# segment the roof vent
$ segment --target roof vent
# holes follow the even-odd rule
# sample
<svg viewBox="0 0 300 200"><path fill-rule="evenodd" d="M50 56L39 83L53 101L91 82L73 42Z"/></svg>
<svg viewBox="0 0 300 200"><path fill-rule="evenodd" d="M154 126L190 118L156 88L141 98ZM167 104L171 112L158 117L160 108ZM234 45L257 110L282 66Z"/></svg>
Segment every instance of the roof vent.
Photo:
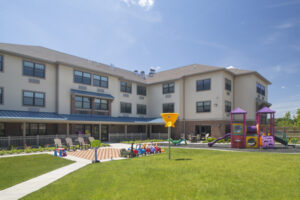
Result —
<svg viewBox="0 0 300 200"><path fill-rule="evenodd" d="M140 75L142 78L145 78L145 73L146 72L142 71L141 70Z"/></svg>
<svg viewBox="0 0 300 200"><path fill-rule="evenodd" d="M138 70L134 70L134 74L138 76L139 75Z"/></svg>
<svg viewBox="0 0 300 200"><path fill-rule="evenodd" d="M149 77L153 77L153 76L155 73L155 69L151 68L149 73Z"/></svg>

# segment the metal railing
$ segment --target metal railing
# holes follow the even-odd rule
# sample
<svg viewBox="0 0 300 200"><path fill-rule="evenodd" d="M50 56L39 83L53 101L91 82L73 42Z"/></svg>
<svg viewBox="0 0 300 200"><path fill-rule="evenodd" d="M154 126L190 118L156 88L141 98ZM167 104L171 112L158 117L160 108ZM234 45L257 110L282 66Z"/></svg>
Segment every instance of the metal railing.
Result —
<svg viewBox="0 0 300 200"><path fill-rule="evenodd" d="M60 138L62 142L63 145L65 145L65 139L66 137L70 137L73 141L74 144L77 144L79 135L68 135L70 136L64 135L38 135L36 136L24 136L26 137L20 136L16 136L0 137L0 148L7 148L11 146L15 147L24 148L24 144L27 146L35 147L48 145L49 146L54 146L54 139L56 138ZM91 135L86 134L85 135L81 135L79 136L84 138L84 140L88 140L88 137Z"/></svg>
<svg viewBox="0 0 300 200"><path fill-rule="evenodd" d="M288 137L300 137L300 127L277 127L279 126L275 127L275 130L278 131L285 133L287 136Z"/></svg>
<svg viewBox="0 0 300 200"><path fill-rule="evenodd" d="M62 142L63 145L66 145L65 140L66 137L70 137L75 145L78 144L78 138L79 136L84 138L84 140L88 141L89 134L85 134L83 135L46 135L28 136L22 137L24 136L16 136L0 137L0 148L5 149L10 148L8 147L14 146L12 147L24 148L24 144L27 146L36 147L48 145L49 146L54 146L54 139L56 138L60 138ZM148 139L147 137L147 133L109 133L109 142L116 142L134 140L144 140ZM150 135L150 139L167 139L168 137L167 133L151 133Z"/></svg>
<svg viewBox="0 0 300 200"><path fill-rule="evenodd" d="M109 141L112 142L128 141L135 140L144 140L148 139L147 137L147 133L130 133L124 134L126 133L110 133L109 136ZM151 133L150 135L150 139L167 139L168 137L167 133Z"/></svg>

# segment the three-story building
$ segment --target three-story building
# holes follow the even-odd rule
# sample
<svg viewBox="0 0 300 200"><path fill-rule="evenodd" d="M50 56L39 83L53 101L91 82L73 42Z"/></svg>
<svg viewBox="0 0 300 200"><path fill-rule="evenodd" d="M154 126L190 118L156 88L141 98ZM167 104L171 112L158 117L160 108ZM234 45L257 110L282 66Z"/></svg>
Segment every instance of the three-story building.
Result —
<svg viewBox="0 0 300 200"><path fill-rule="evenodd" d="M59 135L89 134L104 141L111 139L115 133L119 139L124 139L133 134L145 137L153 137L160 133L167 133L160 116L161 112L179 112L179 118L172 132L172 136L177 138L189 134L209 133L215 137L224 135L229 128L231 110L236 107L240 107L248 111L248 123L255 123L255 112L264 105L271 106L268 102L268 85L272 83L255 71L236 69L231 69L195 64L155 73L152 70L150 74L134 72L103 64L38 46L31 46L0 43L0 137L16 136Z"/></svg>

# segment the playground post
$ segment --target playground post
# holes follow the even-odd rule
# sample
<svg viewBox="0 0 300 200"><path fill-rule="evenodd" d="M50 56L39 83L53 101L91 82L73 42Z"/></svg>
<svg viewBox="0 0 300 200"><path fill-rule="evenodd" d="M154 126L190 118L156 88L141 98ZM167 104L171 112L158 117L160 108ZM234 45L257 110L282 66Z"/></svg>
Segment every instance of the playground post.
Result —
<svg viewBox="0 0 300 200"><path fill-rule="evenodd" d="M165 127L168 127L168 141L169 157L169 161L171 158L170 144L171 132L171 127L175 127L175 125L174 125L179 115L178 113L161 113L161 117L162 117L165 123Z"/></svg>

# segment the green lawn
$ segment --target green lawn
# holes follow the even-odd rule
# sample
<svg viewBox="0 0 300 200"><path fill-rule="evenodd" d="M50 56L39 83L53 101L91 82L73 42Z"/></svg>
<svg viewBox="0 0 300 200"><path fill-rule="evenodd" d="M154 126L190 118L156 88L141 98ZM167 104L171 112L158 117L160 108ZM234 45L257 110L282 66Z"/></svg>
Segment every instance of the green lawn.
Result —
<svg viewBox="0 0 300 200"><path fill-rule="evenodd" d="M20 156L4 158L0 158L0 190L4 189L25 181L32 178L53 170L64 166L74 162L64 159L45 154L39 154L41 155Z"/></svg>
<svg viewBox="0 0 300 200"><path fill-rule="evenodd" d="M75 200L118 199L185 199L238 199L300 199L300 155L265 153L231 152L203 150L172 149L172 161L167 160L168 155L167 153L159 155L95 164L91 164L77 171L70 174L59 180L24 198L25 200L34 199L56 199Z"/></svg>

